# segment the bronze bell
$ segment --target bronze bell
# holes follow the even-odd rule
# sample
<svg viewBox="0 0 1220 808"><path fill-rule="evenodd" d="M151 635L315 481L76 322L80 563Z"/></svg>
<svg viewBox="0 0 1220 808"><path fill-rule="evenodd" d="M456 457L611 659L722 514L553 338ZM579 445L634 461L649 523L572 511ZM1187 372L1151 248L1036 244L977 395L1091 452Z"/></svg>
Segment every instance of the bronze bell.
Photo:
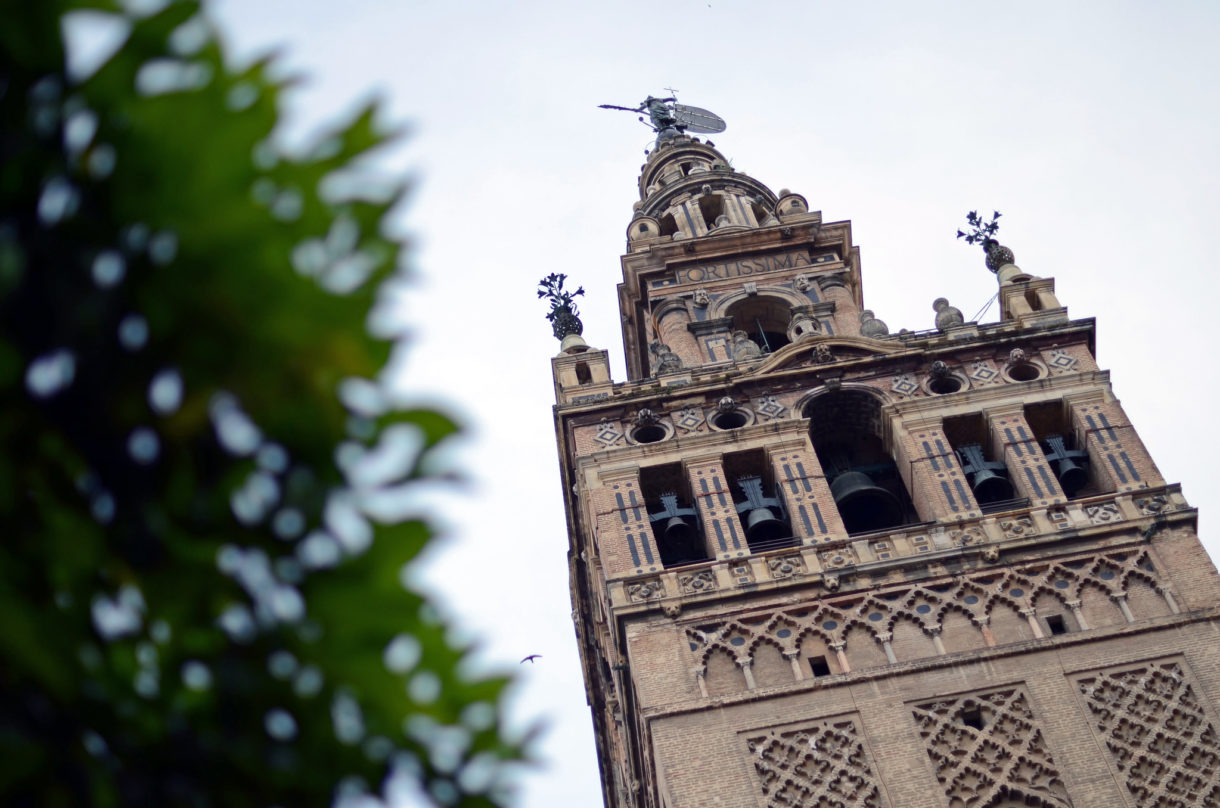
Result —
<svg viewBox="0 0 1220 808"><path fill-rule="evenodd" d="M983 454L981 444L965 444L956 450L963 472L967 477L976 500L980 504L984 504L1009 500L1015 498L1015 490L1006 475L1007 470L1004 463L996 461L987 461Z"/></svg>
<svg viewBox="0 0 1220 808"><path fill-rule="evenodd" d="M858 471L848 471L837 476L831 484L831 492L848 533L860 533L898 525L903 522L903 506L893 493L875 484L868 474Z"/></svg>
<svg viewBox="0 0 1220 808"><path fill-rule="evenodd" d="M1089 483L1087 468L1083 464L1087 462L1087 452L1067 449L1064 437L1059 435L1052 435L1045 439L1046 459L1051 465L1065 494L1071 498Z"/></svg>
<svg viewBox="0 0 1220 808"><path fill-rule="evenodd" d="M680 516L673 516L667 520L662 532L664 541L675 546L685 546L693 541L695 534L693 526L684 518Z"/></svg>
<svg viewBox="0 0 1220 808"><path fill-rule="evenodd" d="M785 522L777 518L769 507L760 507L751 510L747 515L746 524L746 533L748 542L753 543L765 542L786 537L790 534Z"/></svg>
<svg viewBox="0 0 1220 808"><path fill-rule="evenodd" d="M739 478L737 482L747 500L736 505L737 512L745 516L744 522L747 542L754 545L787 538L792 535L787 522L782 518L783 510L779 498L765 495L762 477L751 475Z"/></svg>

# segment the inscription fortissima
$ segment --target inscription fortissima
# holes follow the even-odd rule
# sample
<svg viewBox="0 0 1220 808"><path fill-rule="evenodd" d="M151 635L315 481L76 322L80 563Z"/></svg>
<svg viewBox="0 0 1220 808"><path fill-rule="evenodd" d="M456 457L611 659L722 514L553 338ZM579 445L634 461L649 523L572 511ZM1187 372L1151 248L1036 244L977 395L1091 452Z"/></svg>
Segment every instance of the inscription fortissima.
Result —
<svg viewBox="0 0 1220 808"><path fill-rule="evenodd" d="M650 282L651 288L683 284L690 282L702 282L763 274L807 266L813 266L839 261L838 255L831 253L810 256L807 250L784 253L740 258L713 263L678 267L672 276Z"/></svg>

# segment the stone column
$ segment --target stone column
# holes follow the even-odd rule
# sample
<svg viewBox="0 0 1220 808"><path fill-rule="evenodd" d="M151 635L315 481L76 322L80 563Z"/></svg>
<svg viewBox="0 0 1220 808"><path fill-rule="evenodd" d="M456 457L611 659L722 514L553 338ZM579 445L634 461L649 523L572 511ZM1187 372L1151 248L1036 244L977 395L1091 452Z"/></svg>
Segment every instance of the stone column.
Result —
<svg viewBox="0 0 1220 808"><path fill-rule="evenodd" d="M668 346L671 351L679 357L685 367L696 367L704 363L698 342L687 326L693 321L685 299L672 298L663 301L653 309L656 321L659 341Z"/></svg>

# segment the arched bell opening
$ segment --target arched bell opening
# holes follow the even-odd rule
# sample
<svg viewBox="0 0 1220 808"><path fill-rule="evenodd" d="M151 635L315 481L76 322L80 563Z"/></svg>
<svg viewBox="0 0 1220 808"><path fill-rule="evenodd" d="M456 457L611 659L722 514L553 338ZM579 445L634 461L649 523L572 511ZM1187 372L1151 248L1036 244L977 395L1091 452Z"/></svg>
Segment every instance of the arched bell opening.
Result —
<svg viewBox="0 0 1220 808"><path fill-rule="evenodd" d="M726 455L723 460L725 473L730 482L734 503L752 553L792 546L796 542L766 457L762 449Z"/></svg>
<svg viewBox="0 0 1220 808"><path fill-rule="evenodd" d="M663 566L667 568L709 560L697 511L681 464L675 463L641 469L640 482L654 538Z"/></svg>
<svg viewBox="0 0 1220 808"><path fill-rule="evenodd" d="M1010 480L1008 468L1002 459L994 457L990 446L986 421L981 413L946 418L943 423L943 430L958 459L959 464L976 501L984 512L998 511L1010 506L1018 506L1016 490Z"/></svg>
<svg viewBox="0 0 1220 808"><path fill-rule="evenodd" d="M732 331L744 331L755 344L765 353L775 352L789 343L788 330L792 317L791 306L785 301L760 295L746 298L731 306L725 314L733 319Z"/></svg>
<svg viewBox="0 0 1220 808"><path fill-rule="evenodd" d="M917 517L897 468L881 437L880 401L872 394L859 390L837 390L815 398L805 407L804 415L810 420L810 437L830 485L832 497L849 534L885 529L916 521Z"/></svg>
<svg viewBox="0 0 1220 808"><path fill-rule="evenodd" d="M1053 401L1027 405L1024 409L1025 418L1040 446L1064 494L1070 498L1086 497L1102 492L1091 470L1088 455L1071 425L1067 409L1063 402Z"/></svg>

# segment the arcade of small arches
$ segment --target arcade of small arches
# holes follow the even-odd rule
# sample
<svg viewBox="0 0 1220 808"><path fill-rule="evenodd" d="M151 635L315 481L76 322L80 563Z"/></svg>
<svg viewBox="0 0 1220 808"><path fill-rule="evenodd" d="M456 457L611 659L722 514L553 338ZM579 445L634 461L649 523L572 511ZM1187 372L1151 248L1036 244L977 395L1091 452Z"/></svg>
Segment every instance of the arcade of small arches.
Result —
<svg viewBox="0 0 1220 808"><path fill-rule="evenodd" d="M770 687L875 667L1098 629L1178 613L1177 603L1159 577L1148 550L1089 555L1021 566L1005 571L987 571L941 581L821 600L799 607L719 623L688 626L685 631L695 663L695 674L701 695L711 697Z"/></svg>

